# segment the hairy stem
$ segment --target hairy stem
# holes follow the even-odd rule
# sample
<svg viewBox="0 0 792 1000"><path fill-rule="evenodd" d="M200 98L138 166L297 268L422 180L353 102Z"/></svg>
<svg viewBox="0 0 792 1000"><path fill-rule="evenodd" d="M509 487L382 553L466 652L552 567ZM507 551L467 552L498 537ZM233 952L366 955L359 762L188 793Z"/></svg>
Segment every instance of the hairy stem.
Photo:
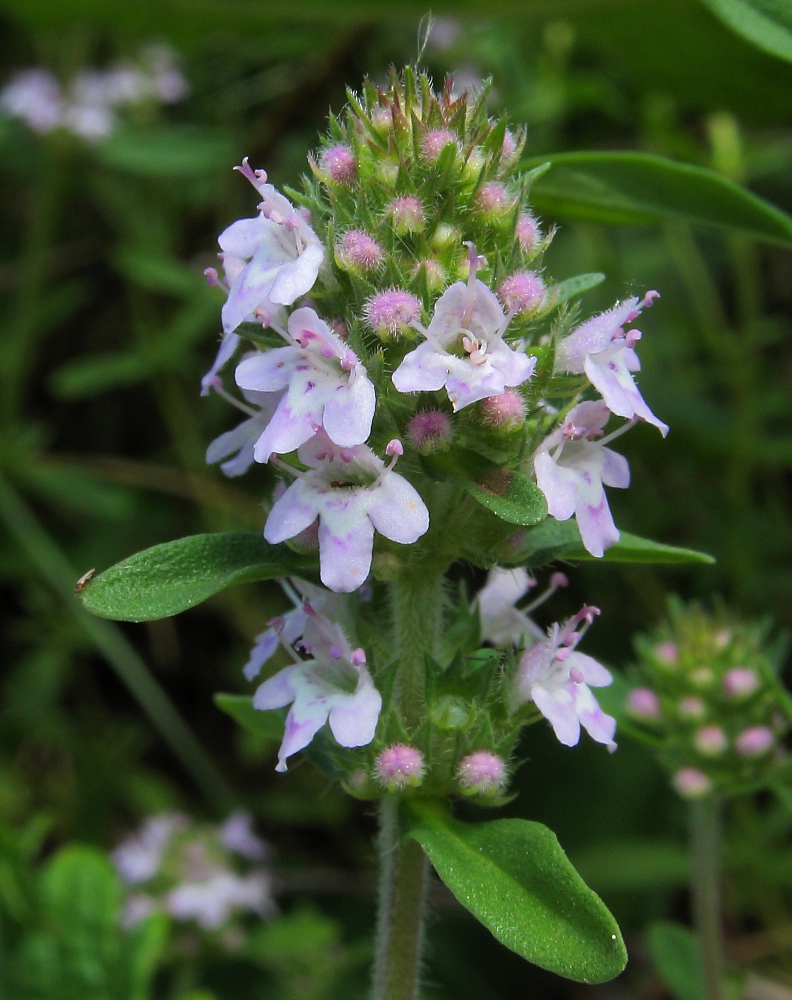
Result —
<svg viewBox="0 0 792 1000"><path fill-rule="evenodd" d="M434 567L418 565L407 574L393 582L391 594L395 647L398 663L397 697L402 718L410 730L423 722L426 710L426 654L434 655L440 633L442 617L443 577Z"/></svg>
<svg viewBox="0 0 792 1000"><path fill-rule="evenodd" d="M691 890L694 922L701 953L706 996L707 1000L723 1000L723 958L720 895L720 804L714 797L691 802Z"/></svg>
<svg viewBox="0 0 792 1000"><path fill-rule="evenodd" d="M418 842L400 840L398 826L399 798L393 794L381 800L379 844L380 870L380 888L376 956L374 974L373 1000L417 1000L420 976L428 863Z"/></svg>

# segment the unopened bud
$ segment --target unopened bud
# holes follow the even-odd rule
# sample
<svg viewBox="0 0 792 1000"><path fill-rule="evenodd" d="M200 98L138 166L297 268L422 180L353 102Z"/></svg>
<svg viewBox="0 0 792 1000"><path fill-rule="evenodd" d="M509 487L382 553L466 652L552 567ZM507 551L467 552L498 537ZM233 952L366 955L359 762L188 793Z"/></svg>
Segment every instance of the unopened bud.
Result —
<svg viewBox="0 0 792 1000"><path fill-rule="evenodd" d="M350 148L344 145L335 145L326 150L322 155L320 163L322 169L332 182L339 184L351 184L357 176L357 166L354 154Z"/></svg>
<svg viewBox="0 0 792 1000"><path fill-rule="evenodd" d="M392 201L387 209L387 215L392 221L395 232L399 235L419 233L423 230L425 222L424 208L419 198L410 196L397 198Z"/></svg>
<svg viewBox="0 0 792 1000"><path fill-rule="evenodd" d="M487 216L494 218L503 216L514 206L515 200L507 191L503 185L497 182L488 182L482 186L476 195L475 202L480 211Z"/></svg>
<svg viewBox="0 0 792 1000"><path fill-rule="evenodd" d="M468 794L476 794L489 796L495 794L503 785L506 777L504 761L496 755L485 751L479 751L471 754L462 759L457 768L456 777L461 789Z"/></svg>
<svg viewBox="0 0 792 1000"><path fill-rule="evenodd" d="M482 423L489 428L510 431L518 429L524 423L526 411L525 404L520 394L513 390L508 390L503 393L485 398L479 403L478 412Z"/></svg>
<svg viewBox="0 0 792 1000"><path fill-rule="evenodd" d="M357 269L365 271L375 270L381 265L384 255L382 247L375 239L363 231L359 230L352 230L345 235L338 253L339 262L351 271Z"/></svg>
<svg viewBox="0 0 792 1000"><path fill-rule="evenodd" d="M659 644L654 650L654 657L662 664L670 667L677 664L679 657L679 653L677 645L673 642L667 641Z"/></svg>
<svg viewBox="0 0 792 1000"><path fill-rule="evenodd" d="M627 703L627 709L633 715L639 718L647 720L655 720L660 718L662 711L660 701L655 692L648 688L638 688L631 691L628 696Z"/></svg>
<svg viewBox="0 0 792 1000"><path fill-rule="evenodd" d="M726 694L734 698L743 698L755 692L759 686L759 679L754 671L747 668L732 668L725 676L723 680L723 689Z"/></svg>
<svg viewBox="0 0 792 1000"><path fill-rule="evenodd" d="M451 131L444 129L429 131L422 140L420 146L422 155L425 160L430 163L436 162L447 145L453 144L458 150L458 145L457 136Z"/></svg>
<svg viewBox="0 0 792 1000"><path fill-rule="evenodd" d="M410 787L415 787L420 784L424 775L424 759L420 751L407 745L396 744L381 752L376 761L376 776L380 783L390 790L400 790Z"/></svg>
<svg viewBox="0 0 792 1000"><path fill-rule="evenodd" d="M701 798L711 790L711 780L700 770L692 768L683 768L673 776L672 782L676 790L682 797L690 799Z"/></svg>
<svg viewBox="0 0 792 1000"><path fill-rule="evenodd" d="M774 744L775 740L773 733L767 726L756 726L745 730L738 736L735 742L737 751L741 756L750 757L759 756L768 752Z"/></svg>
<svg viewBox="0 0 792 1000"><path fill-rule="evenodd" d="M439 449L447 447L452 438L453 432L451 420L447 414L439 410L426 410L418 413L412 417L407 426L407 437L411 446L422 454L429 454Z"/></svg>
<svg viewBox="0 0 792 1000"><path fill-rule="evenodd" d="M539 276L533 272L527 271L512 275L504 280L498 289L498 296L507 311L520 315L533 313L543 305L546 294L545 284Z"/></svg>
<svg viewBox="0 0 792 1000"><path fill-rule="evenodd" d="M709 757L716 757L721 755L726 749L728 745L726 735L720 727L716 726L704 726L695 733L694 742L697 750L703 755Z"/></svg>
<svg viewBox="0 0 792 1000"><path fill-rule="evenodd" d="M680 700L678 707L679 716L690 719L702 719L706 713L706 707L704 703L700 698L693 696L689 696Z"/></svg>
<svg viewBox="0 0 792 1000"><path fill-rule="evenodd" d="M413 278L418 278L422 271L424 275L429 292L439 292L445 286L446 280L446 274L441 264L436 260L430 258L419 261L415 266L412 273Z"/></svg>
<svg viewBox="0 0 792 1000"><path fill-rule="evenodd" d="M542 236L541 230L538 222L533 216L526 214L522 214L518 220L515 229L515 236L520 248L524 252L528 252L534 249Z"/></svg>
<svg viewBox="0 0 792 1000"><path fill-rule="evenodd" d="M364 313L370 327L381 336L402 334L411 324L419 319L421 314L421 305L417 298L408 292L398 289L390 289L374 296L368 300L364 307Z"/></svg>
<svg viewBox="0 0 792 1000"><path fill-rule="evenodd" d="M454 227L445 223L440 223L436 228L433 233L430 240L431 244L435 249L442 250L459 243L461 236L458 230Z"/></svg>

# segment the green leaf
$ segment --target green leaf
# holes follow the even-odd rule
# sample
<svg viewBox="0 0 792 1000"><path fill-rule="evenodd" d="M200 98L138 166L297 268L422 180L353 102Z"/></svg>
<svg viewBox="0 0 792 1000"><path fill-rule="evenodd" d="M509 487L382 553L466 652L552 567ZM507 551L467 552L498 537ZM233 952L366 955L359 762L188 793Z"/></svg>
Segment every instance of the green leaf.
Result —
<svg viewBox="0 0 792 1000"><path fill-rule="evenodd" d="M480 503L506 522L521 525L533 525L547 518L547 505L543 494L531 480L517 472L503 468L476 453L453 445L448 449L423 458L422 463L427 474L433 479L457 483Z"/></svg>
<svg viewBox="0 0 792 1000"><path fill-rule="evenodd" d="M596 287L605 280L606 275L597 271L576 276L565 280L549 288L547 292L546 305L541 309L544 313Z"/></svg>
<svg viewBox="0 0 792 1000"><path fill-rule="evenodd" d="M792 6L788 0L701 0L722 22L759 48L787 61L792 61Z"/></svg>
<svg viewBox="0 0 792 1000"><path fill-rule="evenodd" d="M500 561L514 565L525 563L535 568L560 559L572 561L591 561L595 559L583 546L576 522L572 520L561 522L548 518L544 523L523 533L521 544L512 548ZM622 532L618 543L606 551L601 562L679 565L684 564L712 564L716 561L712 556L695 550L663 544Z"/></svg>
<svg viewBox="0 0 792 1000"><path fill-rule="evenodd" d="M457 822L431 805L415 803L408 805L412 821L407 835L421 844L444 883L458 899L501 943L536 965L578 982L599 983L612 979L625 968L627 956L617 923L600 899L588 888L572 866L553 833L544 825L519 819L504 819L478 824Z"/></svg>
<svg viewBox="0 0 792 1000"><path fill-rule="evenodd" d="M230 716L243 728L258 736L277 741L282 740L284 732L284 720L282 714L272 710L264 711L253 708L252 696L215 693L214 698L215 704L224 712Z"/></svg>
<svg viewBox="0 0 792 1000"><path fill-rule="evenodd" d="M578 152L555 155L552 169L535 181L531 191L532 204L537 210L551 215L617 225L636 225L670 221L681 221L742 232L761 240L792 246L792 217L718 173L699 167L675 162L655 155L635 152Z"/></svg>
<svg viewBox="0 0 792 1000"><path fill-rule="evenodd" d="M695 935L687 928L672 922L661 921L651 925L648 932L648 945L652 958L661 977L672 995L678 1000L704 1000L706 993L703 970L699 948Z"/></svg>
<svg viewBox="0 0 792 1000"><path fill-rule="evenodd" d="M316 560L297 554L286 547L269 545L260 534L238 532L195 535L155 546L124 560L95 577L83 587L79 595L88 611L101 617L127 621L146 621L171 616L200 603L219 591L233 584L293 575L313 576Z"/></svg>

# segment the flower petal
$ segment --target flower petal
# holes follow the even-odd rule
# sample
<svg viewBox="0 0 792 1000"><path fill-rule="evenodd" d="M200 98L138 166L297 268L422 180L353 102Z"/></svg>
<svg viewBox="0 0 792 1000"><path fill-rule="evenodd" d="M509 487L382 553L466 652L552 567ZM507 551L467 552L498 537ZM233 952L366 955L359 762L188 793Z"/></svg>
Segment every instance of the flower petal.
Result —
<svg viewBox="0 0 792 1000"><path fill-rule="evenodd" d="M232 333L226 335L222 340L214 361L210 369L203 377L201 381L201 395L205 396L209 394L212 382L236 351L240 343L240 339L238 335Z"/></svg>
<svg viewBox="0 0 792 1000"><path fill-rule="evenodd" d="M558 740L565 746L575 746L579 742L580 734L580 724L575 709L574 697L566 687L559 688L551 692L539 685L535 685L531 690L532 699L542 714L551 724Z"/></svg>
<svg viewBox="0 0 792 1000"><path fill-rule="evenodd" d="M300 359L299 351L291 346L285 346L258 353L241 361L235 371L235 382L241 389L263 392L275 392L286 388Z"/></svg>
<svg viewBox="0 0 792 1000"><path fill-rule="evenodd" d="M335 740L343 747L354 747L368 745L374 737L382 704L382 697L369 678L364 677L361 687L354 695L336 699L328 718L329 724Z"/></svg>
<svg viewBox="0 0 792 1000"><path fill-rule="evenodd" d="M393 384L400 393L440 390L445 384L448 373L448 355L437 350L430 341L426 341L407 354L392 376Z"/></svg>
<svg viewBox="0 0 792 1000"><path fill-rule="evenodd" d="M362 366L360 366L351 385L339 387L324 408L323 425L330 439L336 444L342 447L350 447L364 443L369 436L376 406L376 393Z"/></svg>
<svg viewBox="0 0 792 1000"><path fill-rule="evenodd" d="M307 293L314 286L324 255L324 251L320 242L314 237L307 245L297 258L286 263L280 268L274 280L268 297L273 303L285 305L292 305L298 297Z"/></svg>
<svg viewBox="0 0 792 1000"><path fill-rule="evenodd" d="M343 516L343 512L335 511L329 513L326 508L321 514L319 527L320 577L324 585L335 592L347 593L355 590L364 583L370 571L373 548L374 526L364 512L355 517ZM355 498L350 498L351 505Z"/></svg>
<svg viewBox="0 0 792 1000"><path fill-rule="evenodd" d="M283 669L263 682L253 695L253 707L258 710L271 710L281 708L291 703L296 698L296 692L294 684L295 672L299 669L297 665L292 665Z"/></svg>
<svg viewBox="0 0 792 1000"><path fill-rule="evenodd" d="M313 523L319 513L320 505L317 493L302 479L297 479L275 503L270 512L264 528L264 538L273 545L295 536Z"/></svg>
<svg viewBox="0 0 792 1000"><path fill-rule="evenodd" d="M427 532L429 525L429 513L419 493L405 478L394 472L387 472L377 490L375 498L369 510L369 517L376 530L393 541L410 545Z"/></svg>

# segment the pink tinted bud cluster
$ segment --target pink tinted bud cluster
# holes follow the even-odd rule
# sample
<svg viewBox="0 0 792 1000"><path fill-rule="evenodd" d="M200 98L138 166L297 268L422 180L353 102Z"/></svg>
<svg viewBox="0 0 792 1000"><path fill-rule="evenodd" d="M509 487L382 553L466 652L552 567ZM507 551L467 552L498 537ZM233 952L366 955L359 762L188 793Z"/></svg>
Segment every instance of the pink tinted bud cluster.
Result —
<svg viewBox="0 0 792 1000"><path fill-rule="evenodd" d="M658 661L667 666L672 666L676 664L679 657L679 653L677 645L672 642L668 641L659 644L654 651L654 655Z"/></svg>
<svg viewBox="0 0 792 1000"><path fill-rule="evenodd" d="M678 711L681 716L691 719L702 719L706 713L706 707L701 698L694 696L689 696L684 698L679 702Z"/></svg>
<svg viewBox="0 0 792 1000"><path fill-rule="evenodd" d="M542 236L541 230L538 222L533 216L526 214L521 214L518 220L515 229L515 236L521 250L527 253L534 249L540 240Z"/></svg>
<svg viewBox="0 0 792 1000"><path fill-rule="evenodd" d="M357 269L365 271L377 270L382 263L384 256L383 248L373 237L361 230L352 230L344 236L339 253L342 262L350 269Z"/></svg>
<svg viewBox="0 0 792 1000"><path fill-rule="evenodd" d="M774 746L775 738L771 730L764 726L756 726L747 729L740 733L735 742L737 752L744 757L753 757L760 756L768 752Z"/></svg>
<svg viewBox="0 0 792 1000"><path fill-rule="evenodd" d="M458 782L463 791L469 794L492 795L501 789L505 781L506 774L503 760L496 755L485 751L478 751L467 756L461 760L457 769L456 776Z"/></svg>
<svg viewBox="0 0 792 1000"><path fill-rule="evenodd" d="M419 198L408 196L394 199L387 208L387 215L392 221L395 232L399 235L418 233L423 230L425 222L425 215L423 205Z"/></svg>
<svg viewBox="0 0 792 1000"><path fill-rule="evenodd" d="M694 799L703 797L711 790L712 784L706 774L696 768L682 768L673 777L672 782L676 790L683 798Z"/></svg>
<svg viewBox="0 0 792 1000"><path fill-rule="evenodd" d="M507 162L510 161L517 151L517 144L511 131L507 129L505 133L501 153L502 160Z"/></svg>
<svg viewBox="0 0 792 1000"><path fill-rule="evenodd" d="M458 143L456 135L451 131L444 129L429 131L421 141L421 153L426 161L433 163L437 161L445 147L452 143L458 147Z"/></svg>
<svg viewBox="0 0 792 1000"><path fill-rule="evenodd" d="M534 312L540 308L544 302L546 294L545 285L541 277L533 272L528 271L515 274L505 279L498 289L498 297L508 312L520 315L528 314Z"/></svg>
<svg viewBox="0 0 792 1000"><path fill-rule="evenodd" d="M696 731L694 738L694 743L698 751L703 755L709 757L717 757L724 753L727 748L728 744L727 738L723 730L717 726L705 726Z"/></svg>
<svg viewBox="0 0 792 1000"><path fill-rule="evenodd" d="M396 335L403 332L415 322L420 319L421 311L421 305L417 298L408 292L398 289L390 289L375 295L366 302L364 312L369 326L376 332L380 334Z"/></svg>
<svg viewBox="0 0 792 1000"><path fill-rule="evenodd" d="M503 393L489 397L481 401L478 412L482 423L489 428L509 431L518 429L524 423L526 412L525 404L520 394L512 389Z"/></svg>
<svg viewBox="0 0 792 1000"><path fill-rule="evenodd" d="M759 679L754 671L746 668L734 668L725 675L722 686L724 691L728 696L738 699L746 697L754 693L759 686Z"/></svg>
<svg viewBox="0 0 792 1000"><path fill-rule="evenodd" d="M339 144L331 147L324 152L320 162L322 170L335 184L351 184L357 177L357 163L353 152L349 147Z"/></svg>
<svg viewBox="0 0 792 1000"><path fill-rule="evenodd" d="M659 719L662 713L660 701L655 692L648 688L636 688L630 692L627 701L627 708L631 714L640 718L648 720L654 720Z"/></svg>
<svg viewBox="0 0 792 1000"><path fill-rule="evenodd" d="M428 454L448 445L452 439L453 431L450 417L441 410L427 410L418 413L412 417L407 426L407 438L413 448L424 454Z"/></svg>
<svg viewBox="0 0 792 1000"><path fill-rule="evenodd" d="M481 187L476 196L476 203L479 209L487 215L495 217L505 214L514 204L514 200L503 185L497 182L488 182Z"/></svg>
<svg viewBox="0 0 792 1000"><path fill-rule="evenodd" d="M375 769L377 780L389 790L402 790L409 787L416 787L421 783L425 770L423 755L417 749L407 745L396 744L381 752L377 758Z"/></svg>

